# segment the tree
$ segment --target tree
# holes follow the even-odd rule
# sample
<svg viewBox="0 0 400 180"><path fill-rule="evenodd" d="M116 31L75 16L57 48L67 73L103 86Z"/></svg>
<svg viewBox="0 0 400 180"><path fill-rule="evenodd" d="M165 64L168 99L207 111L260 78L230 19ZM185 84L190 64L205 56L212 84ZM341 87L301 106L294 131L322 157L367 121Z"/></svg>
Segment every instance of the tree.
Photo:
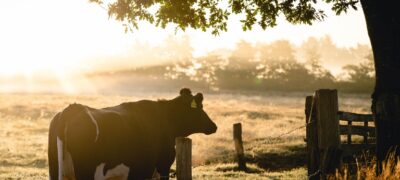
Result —
<svg viewBox="0 0 400 180"><path fill-rule="evenodd" d="M295 50L291 43L290 42L286 40L278 40L276 41L275 41L270 44L261 45L259 49L260 53L260 59L263 61L282 61L280 62L287 61L294 61L295 59Z"/></svg>
<svg viewBox="0 0 400 180"><path fill-rule="evenodd" d="M363 84L369 84L374 81L373 80L375 77L373 63L373 59L372 55L368 55L366 58L366 61L362 62L357 65L354 65L352 64L344 66L343 68L347 73L349 77L349 81L358 83Z"/></svg>
<svg viewBox="0 0 400 180"><path fill-rule="evenodd" d="M306 44L302 44L305 52L306 63L309 67L308 68L310 72L315 78L315 84L321 87L328 87L332 86L333 82L335 81L335 77L332 75L330 71L325 68L321 65L321 55L319 54L319 50L318 45L315 39L316 38L309 38L308 42Z"/></svg>
<svg viewBox="0 0 400 180"><path fill-rule="evenodd" d="M363 9L374 56L376 76L374 92L372 96L372 108L375 118L377 133L377 154L378 162L381 162L385 157L389 149L400 144L400 99L400 15L396 0L381 1L375 0L267 0L230 0L226 1L220 0L191 0L187 1L181 0L117 0L108 4L108 9L109 15L123 22L129 30L130 27L138 28L138 21L143 20L164 28L170 23L176 24L176 28L184 30L188 28L200 29L204 31L209 30L215 35L227 30L227 21L231 14L245 14L245 18L241 20L243 30L251 30L256 23L264 29L275 26L279 15L283 15L288 22L296 24L300 23L305 24L310 24L317 20L323 20L326 16L323 10L318 9L317 3L323 2L331 5L333 11L338 15L349 10L349 8L357 9L356 5L360 2ZM89 0L99 4L103 4L103 0Z"/></svg>
<svg viewBox="0 0 400 180"><path fill-rule="evenodd" d="M364 61L361 62L357 64L349 64L342 67L342 68L344 72L342 77L343 79L337 83L343 88L348 88L349 90L352 89L351 91L355 92L360 91L369 92L367 91L372 91L374 84L375 74L372 54L365 56Z"/></svg>
<svg viewBox="0 0 400 180"><path fill-rule="evenodd" d="M253 45L248 42L241 40L236 45L236 46L231 55L229 58L229 62L228 66L231 68L236 69L251 69L253 66L255 62L255 58L256 50L253 46Z"/></svg>

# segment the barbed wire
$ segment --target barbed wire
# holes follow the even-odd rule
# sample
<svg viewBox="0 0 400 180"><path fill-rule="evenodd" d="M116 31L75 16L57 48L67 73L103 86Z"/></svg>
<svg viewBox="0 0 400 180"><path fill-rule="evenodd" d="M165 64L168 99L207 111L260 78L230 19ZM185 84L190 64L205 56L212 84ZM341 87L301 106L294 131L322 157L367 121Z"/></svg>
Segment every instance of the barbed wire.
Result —
<svg viewBox="0 0 400 180"><path fill-rule="evenodd" d="M280 135L275 138L281 138L283 136L288 135L298 130L305 128L307 125L304 125L300 126L289 131L287 131L287 132Z"/></svg>
<svg viewBox="0 0 400 180"><path fill-rule="evenodd" d="M304 125L297 127L283 133L276 136L268 137L266 139L258 140L260 141L269 142L267 143L272 143L273 140L275 140L279 139L284 136L291 134L296 131L302 129L306 127L308 125Z"/></svg>

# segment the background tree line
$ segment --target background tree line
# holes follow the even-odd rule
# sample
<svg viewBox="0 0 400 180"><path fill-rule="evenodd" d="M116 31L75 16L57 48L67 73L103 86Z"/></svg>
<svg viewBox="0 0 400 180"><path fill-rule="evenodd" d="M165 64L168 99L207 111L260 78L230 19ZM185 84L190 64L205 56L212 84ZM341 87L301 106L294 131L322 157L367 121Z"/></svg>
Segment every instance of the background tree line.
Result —
<svg viewBox="0 0 400 180"><path fill-rule="evenodd" d="M152 59L159 53L159 57L163 57L162 64L156 64L119 70L110 72L91 73L90 77L111 77L119 84L140 84L142 88L146 87L163 88L168 89L174 87L187 86L211 90L242 90L263 91L267 90L288 91L308 91L323 88L336 88L342 91L368 93L372 92L374 85L374 73L373 58L370 47L366 45L360 45L350 48L337 47L328 36L321 38L310 38L299 46L295 46L286 40L279 40L269 43L252 44L245 41L238 42L233 50L222 49L214 51L200 57L193 57L190 42L187 38L183 41L168 39L166 44L176 44L172 48L167 46L162 47L152 47L158 51L144 50L152 53ZM130 58L147 58L142 55L138 57L133 56ZM136 48L141 48L139 43ZM165 61L165 57L170 60Z"/></svg>

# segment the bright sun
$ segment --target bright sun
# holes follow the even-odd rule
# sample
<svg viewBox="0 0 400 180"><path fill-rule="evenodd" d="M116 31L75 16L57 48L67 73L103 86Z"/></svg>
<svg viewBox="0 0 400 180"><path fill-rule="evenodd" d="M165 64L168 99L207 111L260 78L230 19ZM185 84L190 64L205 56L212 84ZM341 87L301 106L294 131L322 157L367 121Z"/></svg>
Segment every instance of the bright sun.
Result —
<svg viewBox="0 0 400 180"><path fill-rule="evenodd" d="M60 0L41 0L37 1L25 0L20 1L0 1L0 91L12 91L18 89L29 91L33 91L36 89L52 89L47 87L43 86L43 82L47 83L52 82L57 88L60 87L66 92L73 92L77 84L78 79L72 75L85 70L89 70L93 67L90 62L94 62L97 58L111 56L118 54L126 50L132 40L129 34L125 34L120 23L108 19L106 11L95 5L83 0L72 0L68 1Z"/></svg>
<svg viewBox="0 0 400 180"><path fill-rule="evenodd" d="M71 71L77 71L91 67L85 63L89 59L95 59L98 57L111 56L125 50L131 40L128 34L124 34L121 25L117 22L108 19L107 13L98 6L91 4L86 1L78 0L65 1L59 0L42 0L38 1L22 0L24 2L18 1L0 1L0 75L33 74L37 72L60 73L64 74Z"/></svg>
<svg viewBox="0 0 400 180"><path fill-rule="evenodd" d="M85 86L91 83L82 78L75 75L90 71L96 70L99 61L104 61L111 58L125 55L132 51L133 44L138 38L147 40L151 42L160 42L165 34L156 33L154 29L149 31L146 24L140 26L147 30L134 33L125 33L121 23L109 18L107 12L99 6L84 0L40 0L36 1L26 0L18 1L0 1L0 92L7 91L21 90L30 92L36 89L42 89L46 91L50 89L46 84L55 84L55 88L61 88L65 92L74 92L77 88L86 89L94 88Z"/></svg>

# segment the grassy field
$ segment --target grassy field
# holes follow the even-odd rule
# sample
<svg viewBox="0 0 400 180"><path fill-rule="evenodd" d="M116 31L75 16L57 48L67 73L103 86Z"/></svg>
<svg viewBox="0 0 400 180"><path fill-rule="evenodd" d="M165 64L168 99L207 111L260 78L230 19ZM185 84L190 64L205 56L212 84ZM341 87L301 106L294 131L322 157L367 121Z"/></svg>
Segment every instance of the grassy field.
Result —
<svg viewBox="0 0 400 180"><path fill-rule="evenodd" d="M313 93L283 93L267 92L265 93L221 93L205 94L204 108L212 119L216 122L219 128L216 134L208 136L200 134L192 135L193 143L193 179L306 179L305 154L305 129L299 129L285 135L281 135L304 125L304 97ZM147 93L134 93L130 96L102 95L78 95L40 94L0 94L0 179L48 179L47 144L47 138L49 122L55 114L71 103L77 102L98 108L117 105L123 102L144 99L169 99L174 97L179 93L171 93L149 92ZM246 157L249 164L249 172L242 172L236 171L236 165L234 161L234 145L232 139L232 125L240 121L243 126L243 135ZM362 113L370 113L370 99L368 95L339 94L340 110Z"/></svg>

